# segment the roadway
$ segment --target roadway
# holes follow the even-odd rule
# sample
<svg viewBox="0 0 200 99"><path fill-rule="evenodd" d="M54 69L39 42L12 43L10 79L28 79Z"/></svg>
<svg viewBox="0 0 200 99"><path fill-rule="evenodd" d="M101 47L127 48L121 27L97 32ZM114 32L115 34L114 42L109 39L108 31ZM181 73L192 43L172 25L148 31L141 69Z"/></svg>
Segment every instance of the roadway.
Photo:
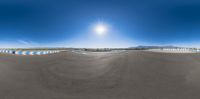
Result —
<svg viewBox="0 0 200 99"><path fill-rule="evenodd" d="M200 54L194 53L181 54L179 53L163 53L140 51L130 51L110 52L101 52L97 53L76 51L68 51L55 54L44 55L40 56L29 56L5 55L0 55L0 99L200 99L200 60Z"/></svg>

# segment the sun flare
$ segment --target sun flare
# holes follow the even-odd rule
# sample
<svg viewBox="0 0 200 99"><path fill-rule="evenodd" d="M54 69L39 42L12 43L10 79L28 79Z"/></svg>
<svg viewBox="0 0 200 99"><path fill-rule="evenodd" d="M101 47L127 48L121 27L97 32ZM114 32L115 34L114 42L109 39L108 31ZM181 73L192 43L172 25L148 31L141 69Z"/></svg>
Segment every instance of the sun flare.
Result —
<svg viewBox="0 0 200 99"><path fill-rule="evenodd" d="M97 24L94 28L96 34L98 35L102 35L106 34L107 30L107 29L106 25L102 24Z"/></svg>

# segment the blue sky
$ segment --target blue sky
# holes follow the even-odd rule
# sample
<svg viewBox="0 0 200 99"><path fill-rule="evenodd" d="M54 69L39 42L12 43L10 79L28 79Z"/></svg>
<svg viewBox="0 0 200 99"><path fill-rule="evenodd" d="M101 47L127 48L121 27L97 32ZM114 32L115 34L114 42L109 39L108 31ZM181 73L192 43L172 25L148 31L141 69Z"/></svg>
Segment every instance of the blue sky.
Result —
<svg viewBox="0 0 200 99"><path fill-rule="evenodd" d="M128 47L140 45L173 45L195 47L200 47L200 1L185 0L183 1L173 0L128 0L59 0L53 0L39 1L35 0L31 1L22 1L9 0L5 1L0 1L0 47ZM109 27L105 36L97 36L92 29L94 25L99 22L103 22Z"/></svg>

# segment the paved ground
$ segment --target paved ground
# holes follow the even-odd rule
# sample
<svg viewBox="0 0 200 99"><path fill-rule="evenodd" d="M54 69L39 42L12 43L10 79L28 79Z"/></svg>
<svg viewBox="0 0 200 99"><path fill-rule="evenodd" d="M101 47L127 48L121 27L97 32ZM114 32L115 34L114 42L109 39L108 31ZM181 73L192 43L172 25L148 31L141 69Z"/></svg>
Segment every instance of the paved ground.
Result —
<svg viewBox="0 0 200 99"><path fill-rule="evenodd" d="M87 53L69 52L63 52L56 54L40 56L26 56L4 55L0 55L0 99L200 99L200 60L200 54L181 54L159 53L139 51L123 51L119 53L114 52L110 53Z"/></svg>

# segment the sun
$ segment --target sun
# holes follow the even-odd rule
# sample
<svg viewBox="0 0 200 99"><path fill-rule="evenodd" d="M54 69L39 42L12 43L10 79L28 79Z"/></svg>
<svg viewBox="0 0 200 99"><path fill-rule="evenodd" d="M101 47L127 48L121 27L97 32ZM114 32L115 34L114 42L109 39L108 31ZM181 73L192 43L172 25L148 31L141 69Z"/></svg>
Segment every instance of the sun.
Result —
<svg viewBox="0 0 200 99"><path fill-rule="evenodd" d="M102 35L106 34L107 30L107 26L103 24L97 24L94 28L95 33L98 35Z"/></svg>

